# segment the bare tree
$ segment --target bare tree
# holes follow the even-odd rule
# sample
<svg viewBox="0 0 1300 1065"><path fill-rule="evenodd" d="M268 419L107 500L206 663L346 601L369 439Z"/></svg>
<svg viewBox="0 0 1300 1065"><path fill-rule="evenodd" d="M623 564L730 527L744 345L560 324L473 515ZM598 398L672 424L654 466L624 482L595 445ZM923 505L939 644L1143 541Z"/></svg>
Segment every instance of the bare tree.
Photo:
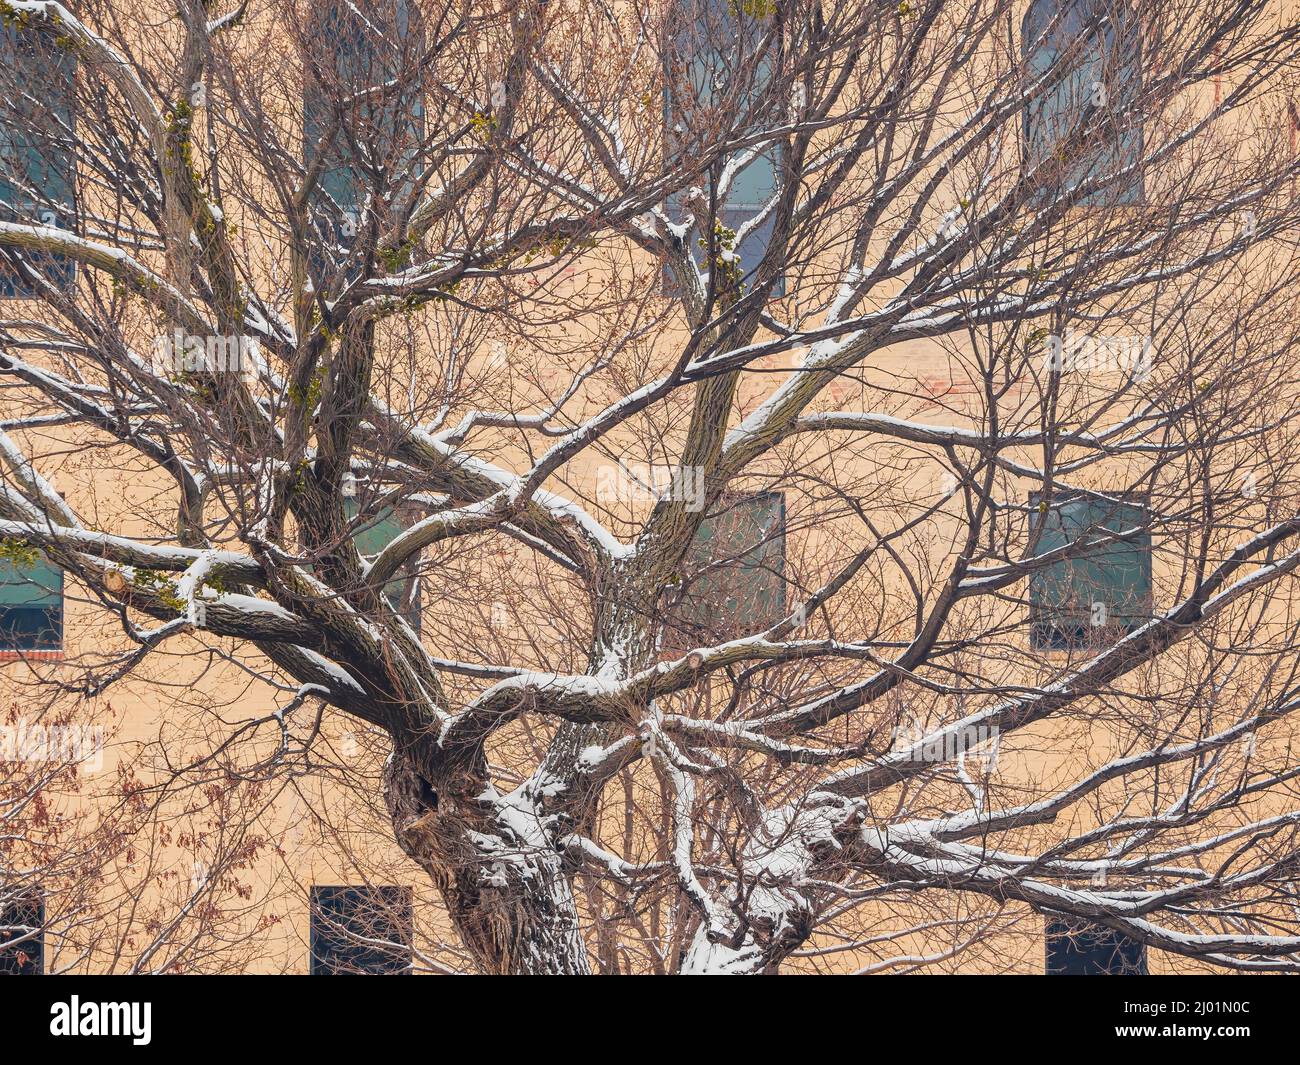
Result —
<svg viewBox="0 0 1300 1065"><path fill-rule="evenodd" d="M217 781L264 796L328 772L377 812L441 896L455 936L430 965L493 972L773 972L784 963L881 971L965 962L1007 967L1043 916L1219 966L1253 970L1300 967L1292 713L1300 703L1293 573L1300 566L1294 116L1299 30L1268 3L722 0L637 5L576 1L179 4L176 13L126 2L0 2L14 61L0 69L9 170L0 259L15 296L0 324L3 426L0 533L14 552L38 549L63 570L84 621L60 665L30 661L28 683L66 696L153 684L187 709L163 716L146 787L175 796ZM381 782L325 750L344 726L378 734L388 751ZM322 825L335 820L326 788L313 801Z"/></svg>

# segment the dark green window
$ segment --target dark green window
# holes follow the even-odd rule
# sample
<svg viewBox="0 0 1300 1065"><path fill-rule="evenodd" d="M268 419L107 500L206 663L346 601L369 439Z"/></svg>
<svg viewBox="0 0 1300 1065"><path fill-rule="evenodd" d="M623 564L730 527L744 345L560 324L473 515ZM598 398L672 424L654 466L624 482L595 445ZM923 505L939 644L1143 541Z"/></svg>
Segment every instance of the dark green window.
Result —
<svg viewBox="0 0 1300 1065"><path fill-rule="evenodd" d="M38 551L19 547L0 558L0 651L29 651L58 650L62 647L63 624L63 572Z"/></svg>
<svg viewBox="0 0 1300 1065"><path fill-rule="evenodd" d="M688 160L715 124L718 108L766 113L764 97L773 79L775 48L770 46L750 77L747 62L770 31L776 3L765 0L685 0L674 11L671 22L672 46L668 51L665 102L669 152ZM764 256L774 231L774 210L756 221L777 191L782 154L780 146L768 146L747 163L733 179L716 212L717 223L740 238L731 248L742 282L748 283ZM705 251L698 242L709 238L699 227L698 209L686 208L678 194L670 200L670 213L677 222L688 213L697 215L697 226L689 236L702 265ZM754 133L767 125L761 119L754 122ZM783 281L778 281L776 295L783 292ZM756 224L741 233L751 220Z"/></svg>
<svg viewBox="0 0 1300 1065"><path fill-rule="evenodd" d="M728 640L759 632L785 617L785 497L776 491L748 495L723 497L701 525L683 566L683 581L669 598L664 644L669 651Z"/></svg>
<svg viewBox="0 0 1300 1065"><path fill-rule="evenodd" d="M1143 152L1142 127L1128 119L1108 131L1109 118L1127 112L1139 96L1142 75L1140 29L1135 16L1114 0L1034 0L1022 22L1022 45L1026 79L1031 83L1046 76L1044 87L1028 102L1024 114L1026 167L1046 169L1046 176L1062 195L1085 180L1107 177L1139 162ZM1139 203L1143 198L1142 175L1137 171L1080 200L1080 204Z"/></svg>
<svg viewBox="0 0 1300 1065"><path fill-rule="evenodd" d="M6 91L0 94L0 221L74 229L74 150L73 109L75 60L71 52L56 45L56 35L43 28L20 29L0 26L0 68L5 72L1 80ZM22 258L63 289L70 288L75 278L75 263L63 255L22 251ZM36 291L11 263L0 257L0 298L30 298Z"/></svg>
<svg viewBox="0 0 1300 1065"><path fill-rule="evenodd" d="M1086 495L1055 496L1049 509L1036 493L1031 496L1031 528L1038 534L1035 555L1066 547L1077 548L1079 554L1033 570L1029 582L1031 645L1037 649L1055 650L1105 645L1140 626L1151 617L1152 577L1150 518L1145 506ZM1130 534L1121 539L1106 539L1116 534Z"/></svg>
<svg viewBox="0 0 1300 1065"><path fill-rule="evenodd" d="M365 559L372 560L407 526L389 507L372 516L368 514L361 522L355 536L356 548ZM415 571L415 564L411 563L404 567L385 587L385 595L393 609L399 613L416 632L420 631L421 604L419 579ZM345 514L350 521L356 521L359 511L355 498L345 498Z"/></svg>
<svg viewBox="0 0 1300 1065"><path fill-rule="evenodd" d="M1146 946L1113 929L1067 918L1048 918L1045 929L1046 975L1148 975Z"/></svg>
<svg viewBox="0 0 1300 1065"><path fill-rule="evenodd" d="M39 895L21 899L0 906L0 975L41 975L44 971L44 942L45 908L43 900Z"/></svg>
<svg viewBox="0 0 1300 1065"><path fill-rule="evenodd" d="M310 265L316 283L327 283L349 257L368 193L377 197L371 208L381 213L410 194L409 176L424 129L423 103L417 90L405 84L393 91L356 96L365 89L385 86L399 78L409 78L414 42L419 41L417 15L405 0L363 0L357 3L328 3L315 24L316 55L323 68L316 74L308 70L304 99L304 147L309 167L323 151L322 169L310 207L312 231Z"/></svg>
<svg viewBox="0 0 1300 1065"><path fill-rule="evenodd" d="M310 969L311 975L339 975L360 974L393 975L410 973L413 957L413 917L411 888L395 886L316 886L311 889Z"/></svg>

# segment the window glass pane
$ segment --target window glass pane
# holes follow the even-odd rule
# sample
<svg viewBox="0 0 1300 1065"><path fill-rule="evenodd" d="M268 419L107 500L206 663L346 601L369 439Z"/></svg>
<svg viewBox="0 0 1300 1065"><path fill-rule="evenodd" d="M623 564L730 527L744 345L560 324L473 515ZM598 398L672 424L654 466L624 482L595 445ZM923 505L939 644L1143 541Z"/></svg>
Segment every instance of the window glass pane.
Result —
<svg viewBox="0 0 1300 1065"><path fill-rule="evenodd" d="M1109 927L1063 919L1048 919L1046 926L1046 974L1051 975L1147 975L1146 946Z"/></svg>
<svg viewBox="0 0 1300 1065"><path fill-rule="evenodd" d="M388 975L409 973L412 964L413 924L411 892L409 888L390 886L313 887L311 901L311 974L319 975L373 974Z"/></svg>
<svg viewBox="0 0 1300 1065"><path fill-rule="evenodd" d="M72 229L74 215L73 98L75 59L70 51L58 47L53 36L44 32L0 27L0 65L11 71L5 82L20 90L0 102L0 220ZM25 251L25 258L62 287L70 287L75 277L75 263L63 256ZM0 298L29 297L33 290L6 264L0 263Z"/></svg>
<svg viewBox="0 0 1300 1065"><path fill-rule="evenodd" d="M742 278L747 278L760 263L770 241L775 225L774 216L769 215L745 233L734 250L739 261ZM719 212L722 224L733 232L739 234L742 226L753 218L753 212L746 210L735 210L728 208ZM784 290L782 285L778 285L774 294L780 295Z"/></svg>
<svg viewBox="0 0 1300 1065"><path fill-rule="evenodd" d="M685 649L700 642L715 642L761 631L785 616L785 521L784 496L772 492L724 499L703 522L683 566L683 584L673 598L665 636L665 647Z"/></svg>
<svg viewBox="0 0 1300 1065"><path fill-rule="evenodd" d="M373 516L367 516L354 538L358 551L369 560L379 554L405 527L390 507ZM420 622L419 582L413 566L409 565L401 570L402 575L391 580L385 587L385 595L392 607L419 633ZM345 498L345 514L349 521L355 521L360 509L355 498Z"/></svg>
<svg viewBox="0 0 1300 1065"><path fill-rule="evenodd" d="M746 60L754 55L769 30L774 5L763 0L697 0L682 5L676 21L665 108L669 121L670 143L689 143L695 129L710 130L718 118L717 109L724 106L730 119L732 109L752 107L773 78L773 55L770 47L750 78L740 79ZM769 203L776 191L781 148L772 146L761 153L734 178L718 212L718 222L735 233ZM743 280L751 278L765 253L775 227L770 217L754 228L735 250ZM669 213L678 222L688 213L678 194L670 198ZM704 263L704 250L694 245L698 262ZM783 282L777 281L776 294L784 292ZM697 230L692 239L708 236Z"/></svg>
<svg viewBox="0 0 1300 1065"><path fill-rule="evenodd" d="M1106 643L1138 627L1151 617L1152 571L1149 513L1144 507L1093 497L1058 498L1047 512L1041 512L1038 494L1031 496L1032 524L1035 530L1042 526L1035 553L1040 554L1065 547L1097 545L1084 554L1037 569L1029 577L1031 640L1034 647L1053 649ZM1104 542L1106 535L1134 530L1143 530L1121 541Z"/></svg>
<svg viewBox="0 0 1300 1065"><path fill-rule="evenodd" d="M765 205L773 194L776 186L776 175L773 153L765 153L743 168L733 181L727 201L728 208L733 210L747 208L753 211Z"/></svg>
<svg viewBox="0 0 1300 1065"><path fill-rule="evenodd" d="M0 975L41 975L44 971L44 935L42 929L45 922L45 909L43 900L37 898L12 902L0 908Z"/></svg>
<svg viewBox="0 0 1300 1065"><path fill-rule="evenodd" d="M1022 26L1025 72L1030 82L1046 75L1050 80L1025 109L1026 164L1031 168L1045 166L1064 189L1137 163L1143 150L1141 128L1110 131L1109 135L1098 136L1097 114L1120 114L1137 99L1141 83L1140 33L1134 19L1124 16L1122 6L1104 0L1040 0L1032 6ZM1080 200L1084 204L1133 203L1142 201L1141 174L1136 174ZM1092 130L1072 145L1067 142L1085 128Z"/></svg>
<svg viewBox="0 0 1300 1065"><path fill-rule="evenodd" d="M408 35L419 31L408 3L381 0L367 4L333 4L320 16L315 29L325 70L320 82L309 76L304 92L304 144L308 165L323 151L322 170L312 205L315 239L310 260L314 275L325 281L355 235L368 191L383 194L390 202L371 204L379 212L410 195L412 167L424 127L424 109L417 86L405 86L397 93L371 94L356 101L349 97L367 88L384 85L398 77L410 77L404 62ZM376 187L375 176L382 170L388 177L384 185ZM324 247L340 249L327 255Z"/></svg>
<svg viewBox="0 0 1300 1065"><path fill-rule="evenodd" d="M677 71L685 73L691 97L675 101L689 119L696 110L714 109L737 94L746 102L756 97L771 79L772 59L770 51L762 56L752 83L740 83L736 79L745 60L754 56L771 28L775 4L742 0L682 0L673 13L674 60Z"/></svg>
<svg viewBox="0 0 1300 1065"><path fill-rule="evenodd" d="M0 650L55 650L62 645L62 629L63 576L61 570L38 552L17 548L0 559Z"/></svg>
<svg viewBox="0 0 1300 1065"><path fill-rule="evenodd" d="M40 553L19 548L10 557L0 557L0 605L17 606L35 606L59 604L62 599L62 571Z"/></svg>

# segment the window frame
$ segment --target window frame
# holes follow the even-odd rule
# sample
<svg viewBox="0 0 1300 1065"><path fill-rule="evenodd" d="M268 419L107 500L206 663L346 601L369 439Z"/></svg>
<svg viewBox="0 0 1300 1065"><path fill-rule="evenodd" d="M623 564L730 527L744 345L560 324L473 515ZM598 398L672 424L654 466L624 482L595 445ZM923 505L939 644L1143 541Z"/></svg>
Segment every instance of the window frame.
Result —
<svg viewBox="0 0 1300 1065"><path fill-rule="evenodd" d="M45 932L48 923L45 893L41 888L37 888L25 894L26 898L15 898L0 909L0 929L6 926L21 925L34 931L25 934L32 937L20 943L12 942L17 938L13 933L0 930L0 941L4 941L4 945L0 947L0 975L45 975ZM25 907L35 915L29 921L25 914L16 912ZM26 960L19 959L21 953Z"/></svg>
<svg viewBox="0 0 1300 1065"><path fill-rule="evenodd" d="M788 567L788 511L785 493L777 490L760 490L753 492L728 492L722 494L701 523L682 563L683 581L664 595L661 606L661 647L670 654L689 651L703 640L708 644L732 640L763 631L788 615L787 571ZM724 600L732 598L733 587L742 580L741 574L757 572L765 576L770 573L774 583L774 601L762 617L745 622L738 619L729 624L719 617L723 610L717 608L707 621L687 615L692 603L704 604L711 601L702 596L691 599L690 586L714 566L721 584ZM760 500L775 502L775 517L771 531L757 543L735 553L703 563L695 574L687 573L695 561L694 554L701 542L701 534L708 523L739 507ZM746 562L746 555L759 556Z"/></svg>
<svg viewBox="0 0 1300 1065"><path fill-rule="evenodd" d="M1150 621L1154 614L1154 514L1147 496L1127 492L1119 495L1081 490L1053 492L1051 509L1041 511L1042 491L1029 493L1029 533L1035 556L1044 553L1040 523L1043 515L1080 501L1089 501L1107 506L1139 511L1143 519L1143 531L1136 536L1111 539L1090 549L1047 564L1034 566L1028 573L1026 594L1030 650L1042 653L1070 653L1076 651L1094 651L1111 645ZM1146 587L1135 595L1137 614L1115 612L1113 603L1106 599L1107 622L1093 626L1090 619L1073 626L1074 635L1059 638L1064 629L1051 621L1052 612L1068 623L1075 623L1080 615L1068 613L1068 606L1042 604L1044 593L1042 583L1056 581L1073 591L1079 581L1072 569L1082 563L1103 564L1100 560L1110 550L1139 555L1139 578L1145 577ZM1103 524L1094 535L1113 534L1120 531ZM1052 550L1079 544L1083 537L1082 533L1067 544L1046 548ZM1045 640L1041 634L1045 628L1053 629L1058 638ZM1098 524L1094 521L1083 529L1084 534ZM1069 569L1069 574L1058 575L1061 567ZM1112 618L1126 618L1122 623L1112 622Z"/></svg>
<svg viewBox="0 0 1300 1065"><path fill-rule="evenodd" d="M662 51L664 68L663 113L664 160L677 159L681 149L675 142L678 132L678 110L675 105L673 89L676 80L673 65L677 60L687 67L697 59L697 54L683 47L690 33L697 36L701 22L708 12L727 5L726 0L721 5L715 0L671 0L665 24L665 45ZM775 206L772 212L731 251L741 268L741 286L752 286L754 274L767 254L775 224ZM713 220L738 235L745 223L757 217L757 212L771 200L770 195L767 200L755 205L749 201L738 203L731 198L715 203ZM775 195L787 166L787 147L784 140L777 140L738 172L732 179L733 190L741 175L771 156L772 188ZM707 264L697 241L710 239L696 218L687 233L688 251L698 270ZM682 203L683 192L669 194L666 213L674 224L680 224L687 211ZM787 278L783 270L774 280L770 294L774 298L783 298L787 291ZM762 246L747 268L744 243L762 238ZM666 295L674 295L679 291L665 268L664 289ZM708 192L715 189L712 167L708 172ZM732 224L738 214L747 215L738 225ZM710 59L716 62L722 53L714 51ZM722 159L723 163L735 155L734 151ZM756 83L754 92L765 91Z"/></svg>
<svg viewBox="0 0 1300 1065"><path fill-rule="evenodd" d="M322 147L321 136L326 124L332 123L331 84L320 85L309 71L304 73L301 104L302 162L308 170L316 161L315 151L320 148L328 154L309 197L307 207L307 269L313 284L328 284L342 276L352 280L356 275L354 238L364 222L361 211L367 186L341 128L335 131L332 145ZM345 0L331 0L312 15L309 34L320 43L326 66L333 65L332 85L354 77L360 90L361 73L346 74L343 67L354 59L358 67L367 62L371 71L385 63L362 28L355 25L355 17L369 17ZM404 91L384 105L383 120L393 125L384 133L400 144L399 128L405 114L416 141L422 140L426 126L423 87L416 86L408 97ZM419 7L406 0L393 0L389 6L394 22L393 36L422 35ZM330 20L350 20L357 49L345 56L338 47L345 38L344 25L331 29ZM342 175L349 194L343 202L330 187L332 175ZM318 103L323 121L320 130L316 130L314 105ZM353 232L346 232L349 221Z"/></svg>
<svg viewBox="0 0 1300 1065"><path fill-rule="evenodd" d="M1149 952L1145 944L1107 926L1047 913L1044 917L1044 975L1149 975ZM1065 945L1054 958L1053 943ZM1124 956L1130 949L1135 958ZM1110 953L1109 961L1105 956L1107 949Z"/></svg>
<svg viewBox="0 0 1300 1065"><path fill-rule="evenodd" d="M38 566L57 577L57 589L48 589L50 594L38 597L43 601L31 605L19 603L6 603L0 600L0 661L61 657L64 651L66 602L65 577L63 569L49 560L45 553L38 551ZM11 559L0 559L0 588L20 586L19 581L7 579L6 572L11 569L20 579L34 567ZM47 624L38 629L12 628L5 622L10 614L42 614ZM16 635L37 634L30 642L7 639L11 632ZM50 637L42 640L38 637L50 632Z"/></svg>
<svg viewBox="0 0 1300 1065"><path fill-rule="evenodd" d="M414 905L412 887L399 885L313 885L309 888L309 942L308 975L410 975L414 965ZM323 929L322 924L328 919L320 904L320 898L327 893L353 893L367 896L362 905L373 905L373 912L383 914L396 907L402 908L402 927L397 930L404 935L405 961L399 961L394 951L393 967L378 970L363 968L346 969L332 959L332 955L346 950L351 954L379 955L389 948L345 941L347 936L361 934L332 921ZM339 935L328 937L322 933L332 927L342 929ZM394 898L373 902L376 896L391 892Z"/></svg>
<svg viewBox="0 0 1300 1065"><path fill-rule="evenodd" d="M1132 101L1140 96L1145 73L1141 15L1120 0L1031 0L1020 22L1020 65L1028 85L1046 73L1034 69L1040 55L1050 52L1046 70L1056 61L1062 49L1072 47L1074 40L1056 41L1045 38L1034 48L1039 35L1031 35L1031 24L1043 9L1051 9L1040 24L1043 35L1056 19L1076 18L1068 11L1083 8L1081 33L1097 18L1098 7L1123 15L1123 23L1109 19L1110 42L1097 41L1080 57L1080 66L1055 80L1045 92L1025 98L1019 137L1022 175L1039 166L1048 158L1044 148L1052 148L1060 139L1039 142L1036 132L1043 124L1057 123L1067 106L1048 116L1044 100L1068 87L1073 78L1099 68L1104 77L1109 59L1107 49L1119 57L1119 70L1132 69L1134 87L1120 92L1108 95L1108 99ZM1091 145L1074 160L1061 160L1062 174L1052 184L1056 189L1050 192L1046 181L1041 184L1039 195L1061 197L1066 191L1106 173L1137 162L1139 170L1121 187L1111 178L1104 187L1070 204L1071 208L1133 208L1147 203L1145 172L1139 164L1145 155L1145 123L1139 122L1129 129L1115 130L1102 144ZM1130 44L1134 52L1130 58L1123 54ZM1067 32L1059 27L1052 36ZM1107 88L1107 81L1093 82Z"/></svg>
<svg viewBox="0 0 1300 1065"><path fill-rule="evenodd" d="M74 145L77 124L76 83L79 66L74 53L58 47L49 28L40 25L19 33L15 26L0 26L0 60L13 56L15 71L22 72L19 60L25 58L32 68L25 72L26 78L43 82L48 76L49 97L45 111L67 124L71 143L64 149L55 148L48 159L44 149L53 147L53 139L24 146L8 145L15 155L20 151L28 158L18 167L6 158L4 120L0 116L0 217L11 217L15 222L52 227L74 235L78 230L77 163ZM76 259L59 253L41 253L40 270L60 291L68 295L75 291L78 272ZM29 283L18 269L0 257L0 302L39 299L39 286ZM5 186L12 188L15 201L23 198L17 191L20 182L31 185L38 201L64 201L53 207L30 205L30 211L6 199ZM33 152L39 152L47 173L40 189L28 170ZM17 168L23 171L20 176L12 176ZM51 193L54 183L62 187ZM62 79L56 91L55 78ZM15 140L22 138L21 126Z"/></svg>
<svg viewBox="0 0 1300 1065"><path fill-rule="evenodd" d="M384 595L391 608L402 617L418 636L421 632L422 598L422 584L418 570L420 557L418 553L402 565L385 586ZM362 534L373 531L390 520L398 526L398 536L419 518L415 509L400 503L379 508L379 512L362 514L360 500L361 485L353 495L344 495L344 514L349 523L357 526L352 535L354 544ZM388 594L393 585L402 585L402 606L397 605ZM356 544L358 551L368 561L376 556L363 552L360 544Z"/></svg>

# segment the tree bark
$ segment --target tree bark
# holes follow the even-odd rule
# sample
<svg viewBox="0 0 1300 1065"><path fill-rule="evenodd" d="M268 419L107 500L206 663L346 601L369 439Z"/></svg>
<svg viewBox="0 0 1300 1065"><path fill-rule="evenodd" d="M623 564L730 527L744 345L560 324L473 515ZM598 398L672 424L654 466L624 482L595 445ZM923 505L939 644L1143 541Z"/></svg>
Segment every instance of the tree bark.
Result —
<svg viewBox="0 0 1300 1065"><path fill-rule="evenodd" d="M482 973L496 975L586 975L590 970L570 878L544 827L539 807L526 789L502 797L490 784L463 779L469 787L447 788L435 794L408 757L395 750L385 769L384 795L399 845L432 879L464 944Z"/></svg>

